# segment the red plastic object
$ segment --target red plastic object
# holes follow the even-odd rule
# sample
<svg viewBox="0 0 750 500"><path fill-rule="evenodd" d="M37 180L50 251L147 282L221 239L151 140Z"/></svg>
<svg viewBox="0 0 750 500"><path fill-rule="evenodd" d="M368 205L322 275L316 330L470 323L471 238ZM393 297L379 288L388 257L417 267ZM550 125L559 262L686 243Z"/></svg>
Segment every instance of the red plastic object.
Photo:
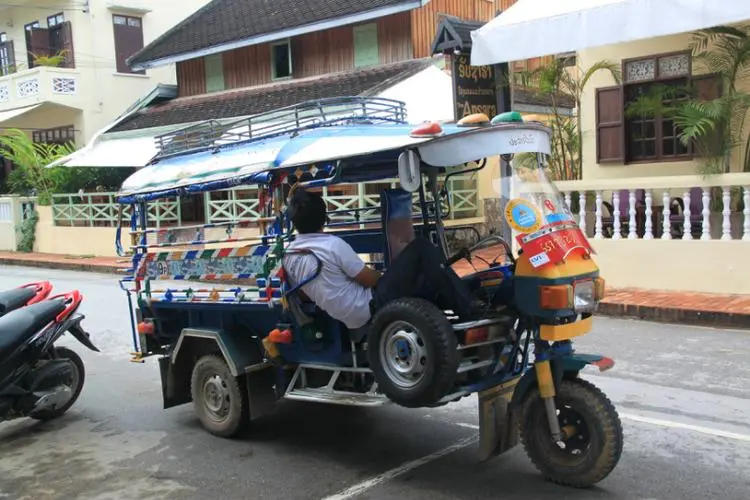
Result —
<svg viewBox="0 0 750 500"><path fill-rule="evenodd" d="M39 282L31 283L21 286L20 288L24 288L35 287L36 292L35 296L30 299L25 305L31 305L42 301L48 297L51 292L53 287L49 281L43 281Z"/></svg>
<svg viewBox="0 0 750 500"><path fill-rule="evenodd" d="M78 307L83 299L83 295L77 290L63 294L62 294L49 298L52 300L61 298L65 298L65 308L56 318L56 322L61 322L68 318Z"/></svg>
<svg viewBox="0 0 750 500"><path fill-rule="evenodd" d="M545 226L538 231L539 236L522 234L517 236L517 240L524 253L528 255L534 267L541 267L552 264L558 264L565 260L572 252L581 252L589 255L595 253L582 231L578 227L559 223Z"/></svg>
<svg viewBox="0 0 750 500"><path fill-rule="evenodd" d="M292 334L291 330L287 329L283 330L275 329L270 332L268 337L271 342L275 343L279 343L288 344L292 342Z"/></svg>
<svg viewBox="0 0 750 500"><path fill-rule="evenodd" d="M598 367L601 372L611 369L615 364L614 360L610 358L606 357L602 357L600 360L590 363L594 366Z"/></svg>
<svg viewBox="0 0 750 500"><path fill-rule="evenodd" d="M137 324L138 334L152 335L154 334L155 328L154 323L150 321L143 321Z"/></svg>
<svg viewBox="0 0 750 500"><path fill-rule="evenodd" d="M441 134L443 132L442 128L439 123L435 122L431 122L419 126L413 129L410 134L411 136L422 137L436 136Z"/></svg>

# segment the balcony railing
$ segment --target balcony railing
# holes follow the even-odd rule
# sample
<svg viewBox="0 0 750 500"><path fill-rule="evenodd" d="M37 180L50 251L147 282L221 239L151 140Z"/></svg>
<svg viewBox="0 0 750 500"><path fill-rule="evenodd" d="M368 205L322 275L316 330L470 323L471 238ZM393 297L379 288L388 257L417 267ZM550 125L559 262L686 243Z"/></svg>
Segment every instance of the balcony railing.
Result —
<svg viewBox="0 0 750 500"><path fill-rule="evenodd" d="M70 107L77 108L81 107L80 75L76 70L56 67L37 67L32 69L20 71L0 78L0 111L23 107L46 102L52 102Z"/></svg>

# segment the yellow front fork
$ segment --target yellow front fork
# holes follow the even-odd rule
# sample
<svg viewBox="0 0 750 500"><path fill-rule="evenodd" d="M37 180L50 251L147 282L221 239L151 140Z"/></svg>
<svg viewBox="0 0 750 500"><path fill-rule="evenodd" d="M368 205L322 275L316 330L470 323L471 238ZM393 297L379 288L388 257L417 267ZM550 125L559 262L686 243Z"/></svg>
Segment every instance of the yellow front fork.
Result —
<svg viewBox="0 0 750 500"><path fill-rule="evenodd" d="M550 429L552 437L555 442L560 442L562 439L562 432L560 427L554 398L556 394L553 376L549 359L544 361L535 361L535 367L540 395L544 403Z"/></svg>

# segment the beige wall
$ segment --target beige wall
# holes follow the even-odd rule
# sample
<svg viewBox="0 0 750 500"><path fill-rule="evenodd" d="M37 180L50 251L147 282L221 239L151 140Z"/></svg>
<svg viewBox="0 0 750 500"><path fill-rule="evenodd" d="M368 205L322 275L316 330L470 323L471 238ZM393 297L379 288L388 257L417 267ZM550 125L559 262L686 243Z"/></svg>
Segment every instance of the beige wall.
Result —
<svg viewBox="0 0 750 500"><path fill-rule="evenodd" d="M116 229L104 227L68 227L54 226L51 207L47 206L38 206L39 219L36 232L35 252L50 253L65 255L90 256L105 256L112 257L117 256L114 245Z"/></svg>
<svg viewBox="0 0 750 500"><path fill-rule="evenodd" d="M606 72L597 73L588 83L582 100L581 119L584 138L583 145L583 180L590 180L629 177L639 177L694 174L698 165L691 161L652 163L621 165L610 164L602 165L596 163L596 121L595 98L597 88L615 85L614 79ZM585 50L581 51L578 56L578 64L584 69L601 60L606 60L619 64L625 59L642 57L657 54L685 50L689 49L690 34L684 34L655 38ZM739 160L740 151L736 152L732 162L732 171L740 171ZM705 74L708 70L693 61L693 74ZM750 79L739 86L743 90L750 90ZM750 122L745 129L750 134Z"/></svg>
<svg viewBox="0 0 750 500"><path fill-rule="evenodd" d="M594 257L609 288L620 288L629 287L658 290L673 290L729 294L750 294L750 280L748 279L747 256L750 249L750 243L746 241L656 240L591 240L592 245L597 253Z"/></svg>
<svg viewBox="0 0 750 500"><path fill-rule="evenodd" d="M76 70L80 73L77 84L79 92L86 97L82 100L83 116L76 128L81 132L76 134L78 145L82 146L100 129L112 121L132 104L159 83L174 84L176 80L174 65L148 70L145 75L118 74L116 68L112 14L121 14L142 17L145 45L209 1L207 0L129 0L125 2L91 1L89 13L82 12L82 2L77 0L62 0L54 3L42 0L32 1L16 0L12 4L26 4L26 7L0 8L0 31L5 31L9 39L14 41L17 62L26 62L24 25L37 20L46 28L46 17L63 11L66 19L72 22ZM1 128L27 126L30 122L34 128L51 128L47 120L29 117L25 117L0 124ZM126 4L127 9L107 7ZM61 125L73 124L68 122Z"/></svg>

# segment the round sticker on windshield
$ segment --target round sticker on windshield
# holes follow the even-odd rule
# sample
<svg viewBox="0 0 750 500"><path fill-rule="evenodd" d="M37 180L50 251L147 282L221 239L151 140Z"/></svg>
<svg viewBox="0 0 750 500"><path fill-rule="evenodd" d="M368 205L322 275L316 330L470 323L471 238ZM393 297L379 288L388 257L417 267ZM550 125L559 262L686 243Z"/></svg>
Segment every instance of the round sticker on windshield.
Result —
<svg viewBox="0 0 750 500"><path fill-rule="evenodd" d="M522 233L530 233L538 230L542 224L542 217L540 211L532 204L529 201L521 199L512 199L505 208L505 218L510 227L516 231Z"/></svg>

